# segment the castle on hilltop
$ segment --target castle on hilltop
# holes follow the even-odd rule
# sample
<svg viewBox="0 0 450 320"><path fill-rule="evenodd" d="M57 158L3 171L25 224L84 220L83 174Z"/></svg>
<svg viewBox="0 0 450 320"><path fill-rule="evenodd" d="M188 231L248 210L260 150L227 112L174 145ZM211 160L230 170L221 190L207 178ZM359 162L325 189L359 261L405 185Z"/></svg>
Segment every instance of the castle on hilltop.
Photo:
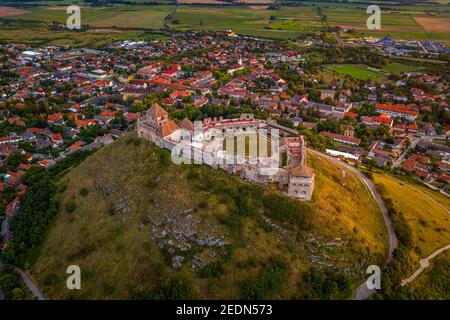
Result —
<svg viewBox="0 0 450 320"><path fill-rule="evenodd" d="M278 183L279 187L286 191L286 195L302 200L310 200L314 189L314 170L306 165L306 145L303 137L295 130L279 125L273 119L261 120L255 119L252 114L242 114L238 119L208 118L196 125L186 118L178 124L169 118L168 113L155 102L137 121L137 132L139 137L153 142L161 148L165 148L173 152L179 152L183 159L198 163L207 164L216 170L220 168L231 174L236 172L243 179L256 183L267 185L272 182ZM224 141L239 139L240 135L251 135L259 138L257 155L235 153L234 144L231 153L228 147L224 148ZM271 150L270 155L259 155L265 144L259 141L268 141Z"/></svg>

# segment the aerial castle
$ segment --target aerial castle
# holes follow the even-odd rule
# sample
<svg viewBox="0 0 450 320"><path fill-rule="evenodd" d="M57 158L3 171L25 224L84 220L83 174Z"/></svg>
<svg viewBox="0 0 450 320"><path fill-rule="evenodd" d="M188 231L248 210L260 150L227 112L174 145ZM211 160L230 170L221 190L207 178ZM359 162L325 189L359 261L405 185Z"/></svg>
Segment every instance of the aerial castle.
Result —
<svg viewBox="0 0 450 320"><path fill-rule="evenodd" d="M264 121L255 119L252 114L242 114L239 119L208 118L195 125L189 119L184 119L178 124L173 120L169 119L168 113L157 104L153 104L149 110L137 120L137 131L139 137L153 142L161 148L165 148L180 156L184 162L202 163L207 164L216 170L221 168L230 173L238 173L242 179L267 185L271 182L277 182L280 188L286 190L286 195L302 200L310 200L314 189L314 170L306 165L306 145L302 136L297 131L280 125L270 118ZM254 155L244 152L240 154L234 150L234 141L242 136L248 136L252 134L259 139L253 150L259 149L259 153L270 144L270 155ZM224 151L224 141L233 141L233 143L228 143ZM232 150L229 149L228 145L232 145Z"/></svg>

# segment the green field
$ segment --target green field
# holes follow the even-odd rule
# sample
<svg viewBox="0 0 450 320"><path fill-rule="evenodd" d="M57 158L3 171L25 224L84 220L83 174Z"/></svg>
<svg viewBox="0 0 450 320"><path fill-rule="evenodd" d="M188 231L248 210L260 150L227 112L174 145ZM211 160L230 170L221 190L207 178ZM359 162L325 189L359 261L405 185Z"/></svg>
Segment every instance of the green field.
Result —
<svg viewBox="0 0 450 320"><path fill-rule="evenodd" d="M171 28L179 30L232 30L239 34L278 39L295 39L311 33L317 33L326 29L326 24L321 21L318 14L316 5L306 2L300 6L290 7L282 6L277 9L256 9L245 6L180 5L177 9L170 24ZM366 30L366 20L369 16L366 12L367 6L349 3L320 4L329 25L353 29L353 33L344 34L343 38L362 37L382 37L388 34L394 37L409 39L430 39L439 40L450 43L450 35L445 33L428 33L413 19L417 17L427 17L450 18L448 7L443 5L434 5L432 9L426 6L415 5L407 6L382 6L381 30ZM111 27L131 27L157 29L163 27L165 17L176 9L171 0L161 0L162 5L128 5L120 4L104 7L93 7L78 1L81 5L82 24L100 28ZM64 23L67 18L64 2L50 1L39 2L45 6L30 8L28 13L21 15L6 17L6 19L22 19L39 21Z"/></svg>
<svg viewBox="0 0 450 320"><path fill-rule="evenodd" d="M177 10L170 27L181 30L191 29L202 30L231 30L238 33L248 35L287 39L297 37L306 32L317 32L324 28L324 27L313 7L281 7L280 10L257 10L247 7L209 7L194 5L190 6L182 6Z"/></svg>
<svg viewBox="0 0 450 320"><path fill-rule="evenodd" d="M81 7L81 24L93 27L116 27L127 28L131 27L140 28L159 29L163 27L164 18L176 7L170 5L144 6L116 5L109 7ZM31 9L29 13L7 17L4 19L19 19L37 21L65 23L69 15L66 14L66 7L40 7Z"/></svg>
<svg viewBox="0 0 450 320"><path fill-rule="evenodd" d="M150 39L153 35L146 32L129 30L125 31L121 30L121 31L110 29L105 30L100 32L86 31L52 30L45 26L30 25L25 28L22 26L12 25L10 26L0 26L0 42L7 43L12 41L26 43L33 45L69 45L75 47L83 47L100 48L114 41L119 41L135 39L138 40Z"/></svg>
<svg viewBox="0 0 450 320"><path fill-rule="evenodd" d="M419 71L424 68L419 66L405 65L407 64L397 63L390 63L382 68L381 70L385 72L396 74L402 73L405 72L412 72Z"/></svg>
<svg viewBox="0 0 450 320"><path fill-rule="evenodd" d="M358 80L381 80L385 75L380 72L375 71L367 68L363 66L343 64L328 65L324 68L328 71L338 74L351 77Z"/></svg>

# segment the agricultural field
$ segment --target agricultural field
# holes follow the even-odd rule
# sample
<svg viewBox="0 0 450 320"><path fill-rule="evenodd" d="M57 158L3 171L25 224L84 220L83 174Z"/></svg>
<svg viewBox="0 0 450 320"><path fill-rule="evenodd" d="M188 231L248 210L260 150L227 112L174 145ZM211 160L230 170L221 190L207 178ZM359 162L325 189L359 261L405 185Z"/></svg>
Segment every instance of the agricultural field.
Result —
<svg viewBox="0 0 450 320"><path fill-rule="evenodd" d="M96 27L104 27L141 28L158 29L163 27L164 19L175 7L162 5L154 6L139 6L119 5L108 7L81 7L81 24ZM19 19L35 21L52 22L65 23L69 15L66 12L66 7L62 6L48 6L30 9L27 13L6 17L8 19Z"/></svg>
<svg viewBox="0 0 450 320"><path fill-rule="evenodd" d="M358 80L379 80L383 79L385 75L383 73L368 69L367 67L363 66L355 65L339 64L333 65L327 65L325 68L327 71L338 74L351 77Z"/></svg>
<svg viewBox="0 0 450 320"><path fill-rule="evenodd" d="M414 17L415 21L420 25L429 33L450 33L450 19L444 18L438 18L418 17Z"/></svg>
<svg viewBox="0 0 450 320"><path fill-rule="evenodd" d="M14 22L10 25L4 25L0 26L0 42L7 42L14 41L26 43L33 45L69 45L75 47L84 47L99 48L112 42L117 41L134 39L138 40L149 39L154 35L140 31L129 30L125 31L121 30L105 29L101 30L95 29L83 31L53 30L45 26L34 23L27 23L26 27L20 24Z"/></svg>
<svg viewBox="0 0 450 320"><path fill-rule="evenodd" d="M281 7L280 10L257 10L247 7L212 7L190 6L181 6L176 12L171 25L172 28L183 30L189 29L208 30L231 30L243 34L258 36L264 36L276 38L294 38L305 32L317 32L324 28L313 8L314 7Z"/></svg>
<svg viewBox="0 0 450 320"><path fill-rule="evenodd" d="M224 5L222 0L181 0L170 25L173 29L184 30L190 29L201 30L232 30L240 34L278 39L294 39L300 37L306 33L317 33L327 28L319 18L316 6L307 3L294 7L282 6L275 10L268 7L271 0L241 0L248 6L236 6ZM339 26L346 29L353 29L352 33L344 34L344 37L358 37L366 36L381 37L387 35L408 39L428 39L439 40L450 43L450 36L449 27L450 15L446 6L435 5L432 10L421 6L382 7L381 30L366 30L366 20L369 15L365 12L368 7L358 4L345 3L347 4L320 4L322 11L331 26ZM165 17L175 10L174 1L170 0L160 0L161 5L117 5L105 7L92 7L81 1L72 4L77 4L81 6L82 24L97 27L131 27L157 29L163 26ZM8 13L7 19L19 19L63 23L67 20L66 7L66 2L45 1L40 3L44 6L27 8L25 12Z"/></svg>
<svg viewBox="0 0 450 320"><path fill-rule="evenodd" d="M24 14L28 12L28 11L20 9L9 7L0 7L0 17L4 17L18 15Z"/></svg>
<svg viewBox="0 0 450 320"><path fill-rule="evenodd" d="M178 4L187 4L185 5L192 4L200 4L217 5L222 5L227 3L222 1L216 0L178 0Z"/></svg>
<svg viewBox="0 0 450 320"><path fill-rule="evenodd" d="M447 27L447 21L450 17L447 6L435 6L431 9L423 6L381 7L381 30L368 30L366 24L367 19L370 15L366 13L367 6L347 4L323 5L322 10L327 17L329 24L333 26L339 26L345 29L354 29L352 36L363 36L382 37L388 34L394 37L409 39L431 39L444 41L450 44L450 33L445 31ZM432 25L421 23L418 21L433 21Z"/></svg>
<svg viewBox="0 0 450 320"><path fill-rule="evenodd" d="M450 232L449 228L450 222L450 199L444 195L427 188L414 183L389 176L379 173L374 173L374 180L381 193L392 199L395 208L404 215L406 222L410 227L412 231L413 243L414 250L413 255L416 261L429 255L434 251L450 243Z"/></svg>

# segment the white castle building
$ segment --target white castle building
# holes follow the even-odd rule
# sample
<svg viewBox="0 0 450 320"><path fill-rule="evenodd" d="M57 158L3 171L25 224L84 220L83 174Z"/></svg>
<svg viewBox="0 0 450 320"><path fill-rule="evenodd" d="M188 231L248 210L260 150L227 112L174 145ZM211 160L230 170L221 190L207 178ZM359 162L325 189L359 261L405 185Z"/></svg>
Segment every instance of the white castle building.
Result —
<svg viewBox="0 0 450 320"><path fill-rule="evenodd" d="M154 142L160 147L168 149L172 152L172 157L184 163L207 164L216 170L221 168L230 173L238 173L242 179L267 185L271 182L277 182L280 188L287 191L285 195L303 200L310 200L314 189L314 170L306 165L306 145L303 137L295 130L279 125L271 119L263 120L255 119L252 114L242 114L240 118L236 119L209 118L195 124L186 118L178 124L169 118L168 113L157 104L153 104L149 110L138 119L137 124L138 137ZM237 143L237 150L235 150L235 139Z"/></svg>

